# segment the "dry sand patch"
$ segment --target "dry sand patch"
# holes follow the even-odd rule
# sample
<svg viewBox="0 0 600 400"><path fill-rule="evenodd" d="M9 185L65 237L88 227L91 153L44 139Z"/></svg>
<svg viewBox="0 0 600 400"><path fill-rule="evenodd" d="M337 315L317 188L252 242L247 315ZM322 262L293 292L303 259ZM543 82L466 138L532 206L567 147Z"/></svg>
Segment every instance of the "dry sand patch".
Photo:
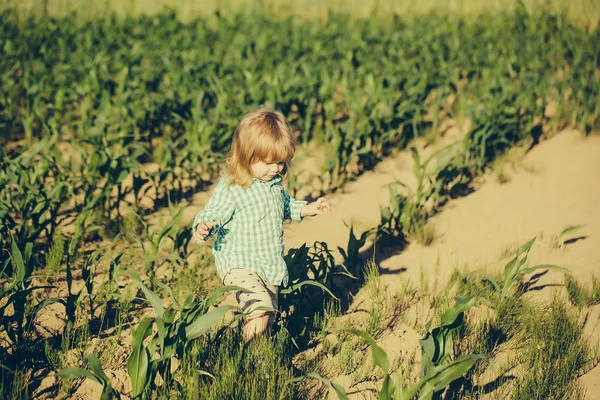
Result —
<svg viewBox="0 0 600 400"><path fill-rule="evenodd" d="M435 281L443 285L455 267L473 270L501 271L512 251L536 235L538 238L530 254L529 265L552 264L566 267L580 283L589 284L592 273L600 276L600 136L583 137L578 131L568 130L560 133L534 147L523 160L530 168L518 168L512 172L510 181L501 184L492 172L481 178L476 191L464 197L450 201L432 221L437 228L438 240L428 248L413 242L397 255L392 251L378 252L377 259L381 272L390 293L397 292L406 279L410 279L418 287L421 271L430 284ZM389 196L383 187L395 179L413 183L412 161L405 152L396 159L388 159L347 186L344 192L330 196L334 210L330 215L290 226L285 233L286 245L294 247L315 240L327 241L330 248L345 247L349 229L343 224L360 220L366 229L379 221L379 206L387 203ZM563 278L562 272L552 271L542 275L534 286L538 289L527 295L546 299L561 289ZM586 224L575 236L576 240L561 248L552 247L553 238L567 226ZM580 379L590 400L600 392L600 368L595 368ZM598 306L590 314L586 334L594 344L599 338L597 321ZM398 354L399 348L388 340L384 349Z"/></svg>

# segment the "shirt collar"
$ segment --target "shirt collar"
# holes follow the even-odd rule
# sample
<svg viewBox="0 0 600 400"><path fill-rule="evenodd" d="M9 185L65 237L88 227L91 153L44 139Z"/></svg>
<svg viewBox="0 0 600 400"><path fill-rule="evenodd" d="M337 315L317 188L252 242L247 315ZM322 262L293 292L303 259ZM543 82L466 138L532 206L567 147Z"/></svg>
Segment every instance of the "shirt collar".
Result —
<svg viewBox="0 0 600 400"><path fill-rule="evenodd" d="M276 174L270 181L265 181L255 178L254 177L254 182L256 182L260 184L269 184L269 186L272 186L282 181L282 177L280 174Z"/></svg>

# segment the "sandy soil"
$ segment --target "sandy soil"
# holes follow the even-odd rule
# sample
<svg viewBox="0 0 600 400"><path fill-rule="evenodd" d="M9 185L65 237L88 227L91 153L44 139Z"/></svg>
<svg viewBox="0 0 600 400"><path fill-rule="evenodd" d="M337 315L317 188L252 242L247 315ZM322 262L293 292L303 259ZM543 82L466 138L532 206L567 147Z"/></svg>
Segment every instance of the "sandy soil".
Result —
<svg viewBox="0 0 600 400"><path fill-rule="evenodd" d="M551 264L567 267L580 283L589 284L593 272L600 277L600 136L585 138L577 131L564 131L536 146L513 167L508 167L509 182L500 184L493 173L484 176L473 194L449 202L432 221L437 228L437 240L428 248L413 242L400 253L390 248L377 252L377 260L388 289L392 293L398 290L403 281L409 278L418 285L421 267L430 283L437 280L442 283L448 278L453 268L497 270L503 267L510 252L536 235L538 238L530 254L530 265ZM290 225L285 234L286 246L293 247L317 240L326 242L333 248L347 245L348 229L345 225L353 222L359 230L374 226L379 220L379 206L387 203L388 195L385 186L396 178L409 183L414 180L412 173L412 160L405 152L398 157L382 161L373 172L368 172L346 187L345 192L329 196L334 210L329 215ZM535 296L549 297L559 289L563 279L562 272L549 272L538 281ZM552 239L567 227L585 223L584 228L575 235L578 239L561 249L552 247ZM600 387L600 368L596 367L580 379L587 391L587 399L597 398ZM598 306L590 314L586 335L596 344L600 338L598 323ZM383 348L397 354L399 341L393 341Z"/></svg>
<svg viewBox="0 0 600 400"><path fill-rule="evenodd" d="M504 166L510 181L501 184L493 173L484 176L470 195L451 201L432 220L436 227L436 241L428 248L413 242L401 251L391 247L383 249L379 246L375 257L391 297L408 278L418 287L421 268L430 283L436 281L441 285L449 276L454 267L495 270L504 267L508 253L534 236L539 236L530 256L530 265L541 263L566 266L580 282L589 283L592 272L600 276L600 191L600 136L585 138L576 131L563 131L535 147L513 166ZM414 186L413 161L408 151L385 160L337 193L328 196L334 210L328 216L306 219L301 223L292 223L286 226L285 239L288 248L325 240L331 249L346 247L349 233L348 226L352 224L358 232L374 227L380 221L380 207L388 204L389 196L386 185L397 180ZM381 341L380 345L393 357L407 355L418 342L419 335L399 321ZM547 297L559 290L563 273L551 272L541 277L533 295ZM576 224L586 224L577 234L577 240L560 249L551 247L552 238L565 228ZM208 200L212 189L194 195L193 201L184 210L181 223L187 225ZM594 399L600 391L600 366L582 376L581 382L587 390L587 399ZM600 307L596 306L590 313L586 334L595 344L600 340ZM369 301L368 294L359 292L351 308L358 309ZM363 398L367 384L352 388L353 398ZM155 215L153 222L160 225L168 219L166 211ZM423 142L416 145L425 154L442 144L426 147ZM86 397L91 387L82 387L77 394ZM335 382L347 385L347 377L339 377ZM296 168L307 168L299 162ZM451 134L444 141L453 140Z"/></svg>

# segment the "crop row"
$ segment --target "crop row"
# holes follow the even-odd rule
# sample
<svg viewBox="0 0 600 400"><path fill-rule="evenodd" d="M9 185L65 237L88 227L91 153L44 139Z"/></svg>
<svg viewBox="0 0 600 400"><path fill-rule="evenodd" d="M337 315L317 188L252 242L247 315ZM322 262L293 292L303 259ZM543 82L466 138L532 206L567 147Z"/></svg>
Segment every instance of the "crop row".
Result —
<svg viewBox="0 0 600 400"><path fill-rule="evenodd" d="M215 25L200 19L183 25L173 14L134 18L109 18L84 22L74 18L18 21L15 14L4 12L0 17L2 57L0 61L0 124L6 145L0 164L0 239L4 247L9 242L8 231L16 231L20 244L51 235L64 218L88 209L100 214L96 221L117 220L124 205L134 205L151 190L156 208L198 189L215 174L241 114L264 103L283 111L297 130L299 141L325 143L329 153L321 174L322 189L331 191L396 148L406 146L414 136L436 134L443 119L474 118L471 136L478 136L480 164L537 129L573 125L588 133L600 122L599 79L600 40L597 32L588 33L553 15L531 16L522 11L509 15L486 16L472 22L438 15L405 20L396 18L392 26L383 26L374 21L350 21L340 16L324 24L294 20L274 21L260 16L219 19ZM151 172L141 166L149 163L158 166Z"/></svg>

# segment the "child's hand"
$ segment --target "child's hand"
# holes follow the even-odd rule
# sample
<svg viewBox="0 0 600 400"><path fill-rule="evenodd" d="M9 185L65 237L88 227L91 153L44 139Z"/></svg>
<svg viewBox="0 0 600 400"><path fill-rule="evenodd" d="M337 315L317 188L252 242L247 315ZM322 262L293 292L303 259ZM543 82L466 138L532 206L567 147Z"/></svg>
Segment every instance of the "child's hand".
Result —
<svg viewBox="0 0 600 400"><path fill-rule="evenodd" d="M217 222L214 222L208 221L206 222L201 222L197 225L194 237L197 243L205 243L206 236L207 236L212 228L213 227L217 225Z"/></svg>
<svg viewBox="0 0 600 400"><path fill-rule="evenodd" d="M301 217L310 216L323 215L327 214L331 211L331 207L326 198L318 198L315 202L308 204L302 208L301 213Z"/></svg>

